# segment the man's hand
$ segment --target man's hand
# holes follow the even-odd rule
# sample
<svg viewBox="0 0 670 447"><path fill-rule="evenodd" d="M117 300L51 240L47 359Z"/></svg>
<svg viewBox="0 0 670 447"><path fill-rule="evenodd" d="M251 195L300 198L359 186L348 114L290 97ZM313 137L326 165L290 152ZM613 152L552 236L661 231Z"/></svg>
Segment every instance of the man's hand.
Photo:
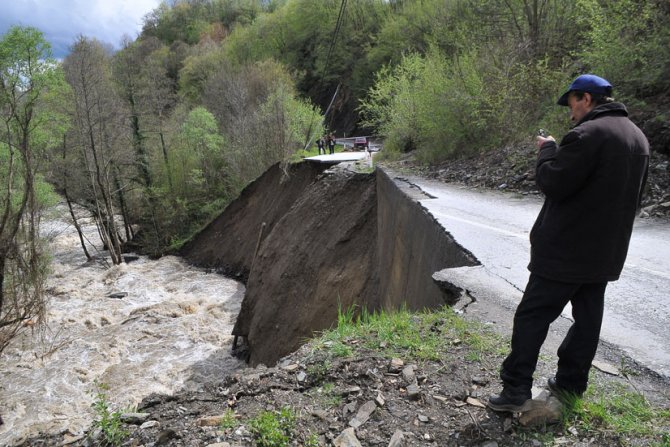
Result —
<svg viewBox="0 0 670 447"><path fill-rule="evenodd" d="M538 149L540 149L544 143L551 141L555 141L554 137L550 136L545 137L539 136L537 136L536 139L536 145Z"/></svg>

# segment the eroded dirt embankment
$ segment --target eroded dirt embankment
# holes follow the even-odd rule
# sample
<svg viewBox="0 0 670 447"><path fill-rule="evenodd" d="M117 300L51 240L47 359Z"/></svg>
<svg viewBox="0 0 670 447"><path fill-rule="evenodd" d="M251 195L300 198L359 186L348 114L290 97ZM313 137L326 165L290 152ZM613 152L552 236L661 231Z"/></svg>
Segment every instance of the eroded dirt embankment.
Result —
<svg viewBox="0 0 670 447"><path fill-rule="evenodd" d="M450 303L455 298L432 280L432 273L445 268L477 264L476 259L456 243L414 197L382 171L359 173L342 166L332 167L306 162L291 167L287 178L276 164L242 192L241 196L187 246L182 253L190 262L246 279L247 290L233 333L247 341L250 364L272 364L297 348L316 331L326 329L336 323L339 309L387 310L405 306L412 311Z"/></svg>

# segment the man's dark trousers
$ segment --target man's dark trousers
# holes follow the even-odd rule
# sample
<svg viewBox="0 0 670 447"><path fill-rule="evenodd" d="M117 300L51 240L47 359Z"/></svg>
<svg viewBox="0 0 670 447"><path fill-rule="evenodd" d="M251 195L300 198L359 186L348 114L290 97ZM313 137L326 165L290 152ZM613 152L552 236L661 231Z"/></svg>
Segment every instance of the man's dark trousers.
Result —
<svg viewBox="0 0 670 447"><path fill-rule="evenodd" d="M535 370L540 350L548 332L549 326L561 313L567 303L571 302L574 322L558 350L558 370L555 379L561 388L580 394L586 390L589 370L597 349L604 308L604 295L607 282L597 283L566 283L552 280L531 274L522 299L515 313L511 347L511 352L502 364L501 377L505 388L513 395L520 395L530 398L530 391L532 384L532 376Z"/></svg>

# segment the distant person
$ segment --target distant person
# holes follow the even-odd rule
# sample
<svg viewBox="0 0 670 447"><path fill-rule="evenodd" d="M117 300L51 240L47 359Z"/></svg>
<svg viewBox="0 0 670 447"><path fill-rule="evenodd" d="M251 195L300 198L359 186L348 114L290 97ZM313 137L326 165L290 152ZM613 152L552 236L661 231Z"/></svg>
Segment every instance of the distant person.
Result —
<svg viewBox="0 0 670 447"><path fill-rule="evenodd" d="M330 133L327 138L327 144L329 149L329 153L332 154L336 153L335 152L335 141L334 134L332 133Z"/></svg>
<svg viewBox="0 0 670 447"><path fill-rule="evenodd" d="M516 412L527 410L538 356L550 325L561 313L568 302L572 304L573 323L558 350L558 365L556 375L548 380L549 389L560 398L568 394L580 396L586 391L590 368L597 349L603 315L605 290L608 282L617 280L624 265L635 216L638 210L646 181L649 159L649 144L641 130L629 120L626 106L611 99L612 85L602 78L589 73L576 78L558 101L559 106L568 106L573 127L557 145L553 137L537 137L538 155L536 166L536 183L545 196L545 201L530 234L530 277L521 301L515 312L510 353L502 364L500 376L503 383L502 393L489 399L488 406L494 410Z"/></svg>
<svg viewBox="0 0 670 447"><path fill-rule="evenodd" d="M325 143L323 137L321 137L317 140L317 144L319 155L325 155Z"/></svg>

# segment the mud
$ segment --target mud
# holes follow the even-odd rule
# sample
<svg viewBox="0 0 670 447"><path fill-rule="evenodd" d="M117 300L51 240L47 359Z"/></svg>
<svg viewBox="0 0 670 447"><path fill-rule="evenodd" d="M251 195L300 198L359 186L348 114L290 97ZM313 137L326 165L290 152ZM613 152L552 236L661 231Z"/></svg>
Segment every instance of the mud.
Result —
<svg viewBox="0 0 670 447"><path fill-rule="evenodd" d="M195 265L206 268L210 268L246 283L257 246L265 238L293 204L328 166L324 164L310 163L303 163L291 166L288 172L283 171L278 164L271 167L260 177L248 185L234 201L226 208L225 212L211 223L192 240L184 246L179 254Z"/></svg>
<svg viewBox="0 0 670 447"><path fill-rule="evenodd" d="M403 307L413 310L438 307L454 301L448 290L440 288L432 279L432 273L444 268L477 264L476 259L453 240L445 230L409 195L404 192L381 170L362 174L344 163L324 171L324 164L302 163L291 168L288 177L283 176L279 166L274 166L242 193L240 198L184 249L184 255L195 264L226 272L235 271L238 277L247 279L247 291L233 333L246 343L248 363L270 365L297 348L316 332L332 327L337 322L338 312L353 308L355 312L397 309Z"/></svg>

